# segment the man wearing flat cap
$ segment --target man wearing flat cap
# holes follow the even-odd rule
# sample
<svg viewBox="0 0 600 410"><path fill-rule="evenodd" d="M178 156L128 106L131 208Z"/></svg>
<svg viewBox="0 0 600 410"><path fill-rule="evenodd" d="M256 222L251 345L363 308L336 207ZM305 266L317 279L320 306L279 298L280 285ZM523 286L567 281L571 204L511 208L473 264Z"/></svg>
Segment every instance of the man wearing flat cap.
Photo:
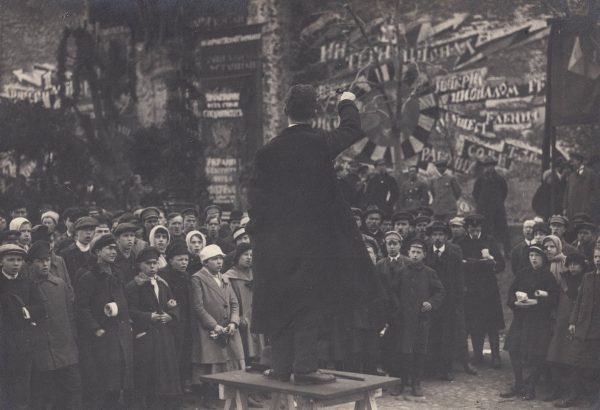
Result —
<svg viewBox="0 0 600 410"><path fill-rule="evenodd" d="M45 318L46 314L42 295L34 283L21 272L26 254L23 248L13 244L0 245L0 309L2 316L0 323L0 361L3 367L0 376L0 389L3 393L0 405L3 409L13 409L24 410L29 409L31 376L33 368L33 360L41 335L37 322Z"/></svg>
<svg viewBox="0 0 600 410"><path fill-rule="evenodd" d="M140 214L140 218L143 224L144 228L144 240L149 243L149 235L152 229L159 224L160 210L155 207L148 207L143 210Z"/></svg>
<svg viewBox="0 0 600 410"><path fill-rule="evenodd" d="M458 252L448 242L450 231L448 224L441 221L434 221L427 226L426 232L432 243L428 246L425 264L436 272L444 287L446 294L440 308L432 314L429 342L430 361L429 368L433 371L439 373L444 380L450 381L454 379L452 368L453 358L457 348L457 340L456 336L459 324L464 314L463 304L464 300L464 275L460 248Z"/></svg>
<svg viewBox="0 0 600 410"><path fill-rule="evenodd" d="M457 214L457 202L461 195L462 191L457 179L448 169L446 160L439 160L435 162L437 175L430 180L430 191L433 198L432 208L437 219L447 222L449 219Z"/></svg>
<svg viewBox="0 0 600 410"><path fill-rule="evenodd" d="M198 220L198 212L193 208L187 208L183 210L182 209L181 214L183 218L183 230L185 234L197 229L196 227Z"/></svg>
<svg viewBox="0 0 600 410"><path fill-rule="evenodd" d="M475 181L472 194L476 204L477 213L481 215L485 218L484 233L491 235L499 242L503 245L505 254L509 253L511 249L505 206L505 201L508 194L508 187L505 179L496 170L497 161L493 158L488 156L482 159L480 163L483 169L481 174Z"/></svg>
<svg viewBox="0 0 600 410"><path fill-rule="evenodd" d="M505 325L498 284L496 276L505 269L505 261L496 243L493 239L482 234L483 216L478 214L473 214L465 217L465 224L467 235L456 243L461 247L464 262L465 286L464 306L467 331L471 338L475 363L483 363L483 348L484 340L487 333L492 353L492 367L497 368L501 367L500 353L499 330L503 329Z"/></svg>
<svg viewBox="0 0 600 410"><path fill-rule="evenodd" d="M563 206L565 214L571 221L576 213L584 212L599 218L597 209L599 204L600 194L600 184L598 176L589 168L584 165L584 157L578 153L574 153L570 155L569 162L573 170L567 178L566 189L563 199Z"/></svg>
<svg viewBox="0 0 600 410"><path fill-rule="evenodd" d="M135 264L135 255L133 251L136 237L135 234L138 229L137 225L130 223L119 223L113 231L117 246L117 255L114 263L122 279L123 283L129 283L134 277L138 273Z"/></svg>
<svg viewBox="0 0 600 410"><path fill-rule="evenodd" d="M360 123L360 116L354 101L356 97L350 92L342 93L338 108L341 125L332 131L313 130L311 123L317 113L317 92L311 85L295 85L288 92L285 109L290 125L268 144L258 151L255 158L255 170L249 189L249 215L251 219L247 227L252 240L255 285L252 324L254 333L264 333L270 336L272 345L273 378L288 380L293 372L296 383L327 383L335 381L334 377L317 372L317 340L319 331L334 315L368 302L376 291L375 282L370 280L373 274L373 266L349 208L342 196L332 163L336 156L364 136Z"/></svg>
<svg viewBox="0 0 600 410"><path fill-rule="evenodd" d="M575 225L575 230L577 237L571 245L580 253L584 255L590 267L593 263L593 255L596 241L595 239L595 235L597 232L597 226L592 223L588 222L580 222Z"/></svg>
<svg viewBox="0 0 600 410"><path fill-rule="evenodd" d="M121 391L127 392L133 388L133 337L129 312L123 284L119 275L114 268L114 263L117 253L117 245L113 235L104 235L95 239L89 248L94 260L81 274L76 286L76 313L81 370L84 392L84 408L99 409L119 408L119 399Z"/></svg>
<svg viewBox="0 0 600 410"><path fill-rule="evenodd" d="M393 212L393 208L399 196L399 191L398 184L394 177L388 174L386 162L384 159L380 159L375 162L376 173L369 179L366 189L367 202L372 205L375 205L384 211L385 213L390 214Z"/></svg>
<svg viewBox="0 0 600 410"><path fill-rule="evenodd" d="M32 378L32 408L43 408L49 404L56 408L74 410L82 408L82 383L78 364L79 360L78 350L75 340L76 332L73 302L70 295L70 289L64 281L51 273L51 265L52 257L49 241L35 241L28 252L27 257L29 275L44 298L44 306L48 315L37 323L42 333L42 342L34 353L34 372Z"/></svg>
<svg viewBox="0 0 600 410"><path fill-rule="evenodd" d="M71 283L76 283L79 274L79 270L85 267L92 262L94 258L90 254L90 243L94 237L97 221L95 218L86 216L78 219L75 223L74 227L75 235L75 242L60 252L59 254L64 260L71 279Z"/></svg>
<svg viewBox="0 0 600 410"><path fill-rule="evenodd" d="M565 216L559 215L554 215L549 218L548 222L550 226L551 234L557 236L561 241L562 249L562 253L567 256L577 253L579 252L575 247L571 245L565 240L565 236L567 232L569 225L569 220Z"/></svg>
<svg viewBox="0 0 600 410"><path fill-rule="evenodd" d="M75 231L74 227L75 223L78 219L88 215L87 209L79 208L68 208L63 211L62 218L67 229L62 238L57 241L53 250L58 254L69 246L75 242Z"/></svg>

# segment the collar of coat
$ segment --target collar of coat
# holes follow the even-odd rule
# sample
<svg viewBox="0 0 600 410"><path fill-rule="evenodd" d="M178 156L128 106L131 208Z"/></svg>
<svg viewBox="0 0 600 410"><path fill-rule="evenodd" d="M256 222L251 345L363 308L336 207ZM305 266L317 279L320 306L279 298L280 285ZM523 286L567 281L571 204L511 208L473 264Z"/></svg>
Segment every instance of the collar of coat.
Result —
<svg viewBox="0 0 600 410"><path fill-rule="evenodd" d="M49 271L48 275L43 275L39 273L37 274L32 275L32 279L34 283L50 282L51 283L55 285L58 285L61 281L60 279L56 277L50 272Z"/></svg>
<svg viewBox="0 0 600 410"><path fill-rule="evenodd" d="M211 282L216 284L214 280L214 275L209 272L205 267L204 267L197 272L192 276L203 276ZM229 284L229 279L219 272L216 276L221 280L223 284Z"/></svg>
<svg viewBox="0 0 600 410"><path fill-rule="evenodd" d="M252 271L250 268L247 273L243 271L236 266L234 266L226 272L223 276L224 278L241 280L250 282L253 281L253 276Z"/></svg>
<svg viewBox="0 0 600 410"><path fill-rule="evenodd" d="M136 285L141 286L145 284L150 282L152 278L144 273L140 271L134 278ZM155 275L154 279L155 278L157 282L162 282L165 286L169 287L168 283L162 278L160 276L156 275Z"/></svg>

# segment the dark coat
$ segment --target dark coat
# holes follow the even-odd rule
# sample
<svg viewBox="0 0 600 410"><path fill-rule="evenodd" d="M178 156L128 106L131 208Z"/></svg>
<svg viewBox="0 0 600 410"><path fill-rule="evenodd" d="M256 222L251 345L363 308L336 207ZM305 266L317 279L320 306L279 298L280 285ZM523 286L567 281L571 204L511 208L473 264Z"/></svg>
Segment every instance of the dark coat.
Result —
<svg viewBox="0 0 600 410"><path fill-rule="evenodd" d="M136 388L146 392L151 392L159 396L172 395L177 395L181 393L175 338L178 316L177 306L169 306L168 302L174 299L169 286L162 280L157 280L159 291L158 300L150 280L145 280L138 276L128 283L125 289L130 314L133 322L134 344L134 381ZM152 313L164 313L168 314L172 317L171 321L165 324L152 321L151 317Z"/></svg>
<svg viewBox="0 0 600 410"><path fill-rule="evenodd" d="M472 194L476 204L477 212L485 217L484 230L498 241L505 244L509 244L509 234L505 208L505 201L508 193L508 189L506 181L502 176L495 172L490 175L483 175L477 178L474 185Z"/></svg>
<svg viewBox="0 0 600 410"><path fill-rule="evenodd" d="M377 173L368 181L366 190L367 200L369 205L376 205L390 216L393 211L394 205L398 199L399 195L399 191L398 184L394 177L387 174L382 174Z"/></svg>
<svg viewBox="0 0 600 410"><path fill-rule="evenodd" d="M462 191L457 179L457 177L446 172L444 174L431 180L430 185L430 190L433 198L433 202L431 206L435 215L443 215L452 216L457 214L457 202L461 195Z"/></svg>
<svg viewBox="0 0 600 410"><path fill-rule="evenodd" d="M138 271L136 267L135 260L135 256L132 250L129 258L125 257L123 253L119 250L117 250L117 255L114 263L121 277L122 282L126 284L130 282L137 275Z"/></svg>
<svg viewBox="0 0 600 410"><path fill-rule="evenodd" d="M191 367L192 334L191 333L192 297L191 276L188 272L183 273L175 270L169 266L158 273L167 282L171 290L173 297L177 302L179 310L179 316L176 325L176 330L175 337L178 359L179 357L180 374L186 374Z"/></svg>
<svg viewBox="0 0 600 410"><path fill-rule="evenodd" d="M534 271L531 265L518 272L509 290L507 304L515 313L505 341L504 349L511 352L516 352L526 355L546 356L547 351L552 335L553 322L552 315L554 308L558 305L559 289L555 279L546 266ZM522 307L516 306L516 292L524 292L528 294L529 299L537 299L537 305ZM537 289L548 292L548 297L535 298L534 293Z"/></svg>
<svg viewBox="0 0 600 410"><path fill-rule="evenodd" d="M554 325L552 337L548 350L546 360L550 362L569 364L569 355L572 343L572 338L568 332L569 320L576 300L583 275L573 276L567 271L561 275L561 279L559 283L559 301L556 313L556 320Z"/></svg>
<svg viewBox="0 0 600 410"><path fill-rule="evenodd" d="M593 216L597 215L596 214L594 206L597 205L599 185L597 175L586 166L580 176L578 172L572 172L567 179L566 191L564 196L563 205L566 212L566 216L572 221L575 214L583 212Z"/></svg>
<svg viewBox="0 0 600 410"><path fill-rule="evenodd" d="M63 280L50 274L48 276L38 275L32 278L44 299L44 304L47 314L47 318L40 320L38 324L43 335L42 339L44 343L35 351L34 360L37 368L43 371L60 369L78 363L78 349L75 341L76 333L73 304L69 289Z"/></svg>
<svg viewBox="0 0 600 410"><path fill-rule="evenodd" d="M239 308L237 299L228 279L223 277L223 287L219 287L205 267L192 276L192 336L193 340L192 355L192 363L201 364L212 364L225 363L231 360L237 361L244 359L244 353L240 335L238 331L229 340L227 345L218 340L214 340L209 337L209 333L214 329L217 324L225 327L230 323L234 323L239 326Z"/></svg>
<svg viewBox="0 0 600 410"><path fill-rule="evenodd" d="M414 264L409 261L391 280L391 290L399 301L399 311L397 317L401 327L395 334L400 337L396 340L398 349L402 354L419 353L426 353L427 349L430 323L433 312L439 308L444 300L445 290L435 271L421 263ZM433 307L432 311L426 312L421 312L422 305L427 300Z"/></svg>
<svg viewBox="0 0 600 410"><path fill-rule="evenodd" d="M90 389L100 391L116 391L133 388L133 337L128 306L124 291L124 286L117 273L109 274L103 271L98 264L92 264L86 272L82 273L76 287L76 317L78 328L81 372L84 386ZM115 302L118 307L118 315L114 317L107 317L104 313L105 304ZM102 328L106 333L100 337L96 337L95 332Z"/></svg>
<svg viewBox="0 0 600 410"><path fill-rule="evenodd" d="M8 280L0 271L0 312L1 316L0 325L0 349L3 354L18 354L25 353L30 354L39 347L40 339L39 327L33 324L45 319L47 315L42 295L36 285L27 277L20 273L15 280ZM23 306L29 313L30 319L24 318Z"/></svg>
<svg viewBox="0 0 600 410"><path fill-rule="evenodd" d="M396 206L397 210L405 210L414 209L419 207L428 205L429 199L429 188L426 183L418 179L414 181L408 179L400 184L400 192L399 199Z"/></svg>
<svg viewBox="0 0 600 410"><path fill-rule="evenodd" d="M594 291L594 282L600 280L600 275L593 271L594 272L589 272L584 275L578 295L570 317L569 324L575 325L575 338L582 340L586 340L589 332L592 326L592 317L593 307L595 303L600 303L600 297Z"/></svg>
<svg viewBox="0 0 600 410"><path fill-rule="evenodd" d="M76 243L73 243L59 253L59 254L64 260L69 275L71 279L71 283L76 283L80 274L81 274L80 270L88 270L89 266L95 262L89 251L83 252L77 247Z"/></svg>
<svg viewBox="0 0 600 410"><path fill-rule="evenodd" d="M513 275L517 275L521 270L530 266L529 257L529 245L523 240L512 249L510 257L511 259L511 267Z"/></svg>
<svg viewBox="0 0 600 410"><path fill-rule="evenodd" d="M286 129L256 154L254 175L251 181L249 193L249 212L251 220L247 228L253 243L254 297L252 324L254 333L272 332L287 326L297 312L308 308L320 310L325 315L337 313L367 302L376 292L376 285L372 283L373 267L351 212L339 189L332 163L338 154L364 136L360 126L360 117L355 104L349 101L339 103L340 127L328 132L317 130L305 124L295 125Z"/></svg>
<svg viewBox="0 0 600 410"><path fill-rule="evenodd" d="M504 319L498 284L496 275L504 270L505 262L494 240L483 236L478 239L471 238L467 235L456 242L462 249L464 262L465 288L464 300L466 325L469 333L474 331L499 330L505 328ZM489 249L490 254L494 257L494 261L482 260L481 251L485 248Z"/></svg>

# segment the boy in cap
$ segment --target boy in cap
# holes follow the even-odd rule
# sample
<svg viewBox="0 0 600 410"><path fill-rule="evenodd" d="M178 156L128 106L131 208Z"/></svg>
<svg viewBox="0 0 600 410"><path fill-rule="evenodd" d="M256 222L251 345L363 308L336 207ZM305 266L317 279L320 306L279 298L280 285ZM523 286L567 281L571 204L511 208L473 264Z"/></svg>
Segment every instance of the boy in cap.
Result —
<svg viewBox="0 0 600 410"><path fill-rule="evenodd" d="M158 261L161 254L155 247L150 246L142 250L137 257L135 262L140 272L124 287L135 337L134 342L135 353L134 358L134 381L137 399L142 401L147 408L168 408L168 403L177 400L181 392L175 335L177 326L178 312L178 305L166 281L158 275L159 267Z"/></svg>
<svg viewBox="0 0 600 410"><path fill-rule="evenodd" d="M46 316L43 297L34 283L21 272L26 254L25 250L17 245L9 244L0 246L0 266L2 271L0 275L0 309L2 316L0 323L0 345L4 348L0 350L0 361L3 367L0 377L0 389L3 393L1 408L24 410L29 409L31 373L33 368L33 359L37 344L41 335L37 323Z"/></svg>
<svg viewBox="0 0 600 410"><path fill-rule="evenodd" d="M177 302L179 313L178 319L175 324L175 340L180 379L183 388L189 392L191 381L192 368L191 361L192 338L191 327L191 316L192 312L191 307L191 275L187 272L190 257L189 250L185 242L177 241L169 245L166 252L166 257L168 266L159 271L159 275L166 281L173 295L173 299Z"/></svg>
<svg viewBox="0 0 600 410"><path fill-rule="evenodd" d="M402 267L397 277L392 278L391 290L399 302L399 318L401 322L399 328L395 333L397 337L397 348L402 356L402 387L407 386L410 379L412 384L412 395L418 397L423 396L421 383L424 367L424 362L427 351L427 342L432 311L439 308L445 297L445 290L435 271L424 264L424 260L427 250L427 245L423 240L416 238L410 241L408 259L406 266Z"/></svg>
<svg viewBox="0 0 600 410"><path fill-rule="evenodd" d="M462 249L465 279L465 293L464 300L467 331L471 338L475 363L483 363L483 347L485 335L488 334L492 355L492 367L500 368L499 330L504 328L504 318L496 275L504 270L505 262L496 243L492 238L482 235L482 226L485 218L477 213L465 217L465 223L467 235L457 243Z"/></svg>
<svg viewBox="0 0 600 410"><path fill-rule="evenodd" d="M192 381L194 390L203 397L203 406L210 409L215 408L214 395L209 386L199 379L199 376L221 372L241 369L245 367L243 347L240 335L237 330L239 326L239 306L233 289L228 279L224 278L221 272L224 254L218 246L213 244L203 248L200 255L204 267L192 276L192 307L194 314L192 322L192 336L193 340L192 355L193 370Z"/></svg>
<svg viewBox="0 0 600 410"><path fill-rule="evenodd" d="M35 241L27 254L28 270L31 278L44 298L44 306L48 315L37 323L43 335L42 342L34 353L34 370L32 378L32 408L43 408L50 404L57 408L73 410L82 409L82 386L79 368L78 349L75 340L76 333L73 304L71 291L65 282L51 273L51 266L52 256L49 242L43 241Z"/></svg>
<svg viewBox="0 0 600 410"><path fill-rule="evenodd" d="M549 220L550 229L552 234L560 238L563 250L563 253L567 256L579 252L576 248L566 242L565 237L568 228L569 222L567 218L561 215L553 215Z"/></svg>
<svg viewBox="0 0 600 410"><path fill-rule="evenodd" d="M135 236L138 226L131 223L124 222L117 225L113 233L114 234L117 246L117 255L115 260L115 264L122 279L123 283L129 283L137 273L137 270L135 266L135 255L133 251L136 238Z"/></svg>
<svg viewBox="0 0 600 410"><path fill-rule="evenodd" d="M90 253L90 243L94 237L97 220L92 217L82 217L76 221L74 226L75 236L75 242L60 252L59 254L64 260L72 283L76 283L80 269L84 268L94 260L94 259Z"/></svg>
<svg viewBox="0 0 600 410"><path fill-rule="evenodd" d="M90 243L90 252L95 261L87 265L76 284L76 315L78 330L78 340L80 356L80 366L84 390L84 408L99 409L120 408L119 399L122 392L129 393L133 386L133 337L127 300L125 296L124 286L119 275L114 269L114 263L117 253L117 246L113 235L103 235Z"/></svg>
<svg viewBox="0 0 600 410"><path fill-rule="evenodd" d="M593 254L596 240L595 235L597 231L597 227L593 223L587 222L580 222L575 225L575 230L577 237L573 242L572 245L580 253L584 255L588 263L592 266L593 260Z"/></svg>
<svg viewBox="0 0 600 410"><path fill-rule="evenodd" d="M433 221L427 228L427 235L432 242L428 247L424 263L436 272L445 290L445 297L440 307L432 315L429 341L430 363L429 369L437 372L445 380L450 381L454 379L452 368L453 357L457 348L456 337L459 321L463 320L464 311L463 307L464 297L464 276L462 264L462 255L447 243L450 233L449 225L441 221Z"/></svg>

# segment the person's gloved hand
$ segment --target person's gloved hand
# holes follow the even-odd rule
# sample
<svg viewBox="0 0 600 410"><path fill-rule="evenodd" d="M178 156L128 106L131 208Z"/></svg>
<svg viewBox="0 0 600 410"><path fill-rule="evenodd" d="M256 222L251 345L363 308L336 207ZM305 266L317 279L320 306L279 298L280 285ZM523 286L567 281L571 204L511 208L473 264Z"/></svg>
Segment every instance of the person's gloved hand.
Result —
<svg viewBox="0 0 600 410"><path fill-rule="evenodd" d="M356 99L356 97L354 93L347 91L346 91L342 93L340 97L340 101L347 100L351 101L355 101Z"/></svg>

